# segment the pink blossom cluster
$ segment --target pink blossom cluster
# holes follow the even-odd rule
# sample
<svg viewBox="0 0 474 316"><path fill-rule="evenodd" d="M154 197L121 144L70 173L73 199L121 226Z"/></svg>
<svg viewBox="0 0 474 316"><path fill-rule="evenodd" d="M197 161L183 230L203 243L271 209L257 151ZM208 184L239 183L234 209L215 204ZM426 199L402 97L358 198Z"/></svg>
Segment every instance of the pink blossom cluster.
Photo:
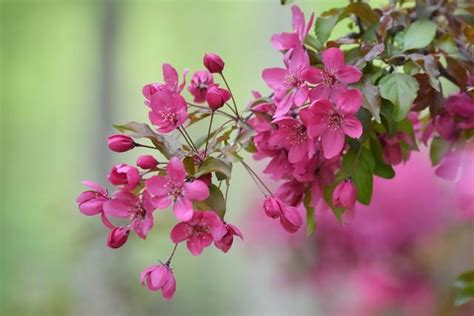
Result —
<svg viewBox="0 0 474 316"><path fill-rule="evenodd" d="M192 140L187 139L187 143L182 146L182 150L171 156L164 162L159 161L156 155L139 155L134 166L124 163L113 166L107 177L110 184L115 187L114 192L110 193L102 186L90 181L83 182L89 189L78 196L77 203L82 214L88 216L99 216L103 224L109 231L106 244L111 248L120 248L126 243L132 233L144 240L153 228L155 211L163 211L170 207L174 215L179 222L170 232L170 239L176 245L167 262L152 265L144 270L140 278L142 283L151 291L161 291L164 299L172 299L176 289L176 281L170 265L177 245L185 241L190 253L195 256L201 254L204 248L214 245L224 253L228 252L235 236L242 238L242 234L236 226L225 222L223 216L212 209L201 210L194 204L203 203L209 198L213 179L211 169L198 177L186 170L184 162L189 156L193 169L201 167L206 157L210 157L213 151L195 150ZM185 86L186 69L181 84L176 69L168 64L163 64L163 81L145 85L142 91L145 98L145 104L149 109L149 120L160 134L169 134L179 130L183 137L189 137L185 131L185 125L189 120L188 112L190 105L182 94ZM207 70L196 71L187 88L196 103L208 102L204 113L213 113L224 105L231 97L230 91L221 87L214 81L213 74L223 74L224 61L216 54L205 54L204 63ZM134 137L124 134L113 134L108 139L108 149L118 153L123 153L138 147L155 149L159 148L138 143L137 138L143 137L138 130L133 130L139 134ZM161 140L156 135L151 142Z"/></svg>
<svg viewBox="0 0 474 316"><path fill-rule="evenodd" d="M346 64L343 52L336 47L326 49L321 55L322 67L311 66L308 53L303 46L314 17L306 25L303 13L297 6L293 6L293 32L273 35L272 42L275 48L284 52L283 62L285 68L271 68L263 70L262 77L272 92L272 98L263 98L259 93L254 93L256 99L251 108L254 115L249 122L257 134L252 138L255 146L254 158L258 160L266 158L271 158L263 172L271 175L272 179L285 181L276 191L271 203L266 200L265 211L271 218L276 218L276 212L268 211L269 205L274 204L285 211L280 214L293 214L294 220L289 230L287 215L279 215L282 225L288 232L295 232L301 225L301 220L297 220L295 208L302 203L305 192L310 189L312 197L311 202L314 206L321 202L323 187L333 182L336 171L340 168L341 156L345 151L347 138L359 139L363 131L362 124L356 115L362 104L362 93L350 85L358 82L362 75L361 70L352 65ZM356 200L356 190L349 176L338 183L333 193L333 202L336 207L352 208Z"/></svg>

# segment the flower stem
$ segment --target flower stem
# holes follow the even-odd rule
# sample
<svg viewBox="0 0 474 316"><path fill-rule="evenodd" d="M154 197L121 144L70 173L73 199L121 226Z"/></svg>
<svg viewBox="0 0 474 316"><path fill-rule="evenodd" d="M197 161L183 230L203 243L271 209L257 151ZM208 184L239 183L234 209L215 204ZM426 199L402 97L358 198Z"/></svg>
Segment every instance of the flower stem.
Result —
<svg viewBox="0 0 474 316"><path fill-rule="evenodd" d="M178 127L178 130L181 134L187 143L190 147L190 148L196 152L196 154L200 154L199 153L191 138L188 138L189 136L184 128L185 127Z"/></svg>
<svg viewBox="0 0 474 316"><path fill-rule="evenodd" d="M245 169L250 173L248 174L254 175L252 176L260 182L260 183L270 195L273 196L273 194L271 190L267 187L263 181L256 173L245 161L241 160L239 161L244 165Z"/></svg>
<svg viewBox="0 0 474 316"><path fill-rule="evenodd" d="M208 130L206 141L204 153L204 159L207 155L207 152L208 146L210 135L212 124L213 123L214 111L212 111Z"/></svg>
<svg viewBox="0 0 474 316"><path fill-rule="evenodd" d="M224 116L226 116L236 121L239 119L221 110L215 110L214 112L218 113ZM187 102L188 105L196 108L209 111L214 111L204 106L202 106L195 104ZM234 114L234 111L231 107L231 109Z"/></svg>
<svg viewBox="0 0 474 316"><path fill-rule="evenodd" d="M177 242L174 246L173 250L171 254L165 264L166 264L168 267L176 251L178 245Z"/></svg>
<svg viewBox="0 0 474 316"><path fill-rule="evenodd" d="M153 146L146 145L134 142L134 145L137 147L141 147L153 149L157 150L157 148Z"/></svg>
<svg viewBox="0 0 474 316"><path fill-rule="evenodd" d="M235 113L236 113L238 119L240 120L240 118L237 107L236 102L234 96L234 95L231 90L229 85L223 73L221 72L220 74L225 84L231 95L232 101L235 109Z"/></svg>

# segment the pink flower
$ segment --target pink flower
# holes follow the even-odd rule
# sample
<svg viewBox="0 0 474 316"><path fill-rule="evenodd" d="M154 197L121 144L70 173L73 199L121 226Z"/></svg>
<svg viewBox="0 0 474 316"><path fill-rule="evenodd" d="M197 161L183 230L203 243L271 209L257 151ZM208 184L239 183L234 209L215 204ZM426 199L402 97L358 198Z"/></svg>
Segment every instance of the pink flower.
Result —
<svg viewBox="0 0 474 316"><path fill-rule="evenodd" d="M156 83L148 84L143 87L142 92L146 99L145 104L149 106L153 95L159 91L167 92L171 94L180 94L184 87L185 83L185 79L187 72L187 70L184 71L183 76L183 83L178 84L178 74L175 68L169 64L166 63L162 65L163 79L165 83Z"/></svg>
<svg viewBox="0 0 474 316"><path fill-rule="evenodd" d="M306 83L304 74L310 69L309 57L302 47L294 50L292 55L288 62L286 69L282 68L270 68L263 71L262 76L266 83L275 93L275 98L274 98L277 108L274 117L279 117L288 113L292 106L300 106L307 100L309 93L309 89Z"/></svg>
<svg viewBox="0 0 474 316"><path fill-rule="evenodd" d="M360 92L354 89L342 93L334 104L327 100L319 100L315 102L307 109L301 111L301 118L307 127L309 136L313 138L321 137L321 144L323 151L323 156L327 159L337 156L343 148L345 143L344 134L354 138L359 138L362 134L362 125L355 115L361 106L362 102L362 96Z"/></svg>
<svg viewBox="0 0 474 316"><path fill-rule="evenodd" d="M153 265L147 268L141 273L140 278L142 285L146 285L150 291L157 291L161 290L163 298L166 300L172 299L176 290L176 283L175 278L170 267L166 264L162 264L158 265Z"/></svg>
<svg viewBox="0 0 474 316"><path fill-rule="evenodd" d="M154 207L151 201L151 197L147 191L144 190L141 199L136 195L126 191L118 191L114 193L114 198L104 203L104 211L107 215L120 218L129 218L131 227L141 239L145 239L147 234L153 226L153 215Z"/></svg>
<svg viewBox="0 0 474 316"><path fill-rule="evenodd" d="M162 133L167 133L173 131L184 123L187 118L187 105L185 100L180 94L174 94L160 90L152 95L149 104L151 110L149 113L149 118L152 124L158 126L158 131Z"/></svg>
<svg viewBox="0 0 474 316"><path fill-rule="evenodd" d="M107 242L107 246L114 249L119 248L125 244L128 239L129 234L131 230L127 227L114 227L116 228L111 229L108 236Z"/></svg>
<svg viewBox="0 0 474 316"><path fill-rule="evenodd" d="M212 110L216 110L223 106L231 97L231 93L227 90L214 85L208 89L206 97L206 100L209 106Z"/></svg>
<svg viewBox="0 0 474 316"><path fill-rule="evenodd" d="M114 185L122 185L122 190L130 191L137 187L140 183L141 179L138 169L132 166L125 164L118 164L113 167L108 176L109 182Z"/></svg>
<svg viewBox="0 0 474 316"><path fill-rule="evenodd" d="M176 243L187 241L187 246L192 255L198 255L202 253L203 248L211 245L213 241L220 241L228 232L225 226L219 217L212 211L200 211L194 213L193 217L190 220L179 223L173 228L170 235L173 242Z"/></svg>
<svg viewBox="0 0 474 316"><path fill-rule="evenodd" d="M186 173L184 165L180 159L174 156L169 162L167 166L167 176L154 176L146 181L146 187L153 197L153 202L156 207L160 209L167 208L173 201L173 211L175 215L179 220L184 221L190 220L193 216L193 208L192 201L204 201L209 195L209 190L206 184L200 180L186 181Z"/></svg>
<svg viewBox="0 0 474 316"><path fill-rule="evenodd" d="M450 113L457 116L461 118L461 120L458 124L459 128L466 129L474 128L474 100L469 94L465 93L458 93L447 98L446 103L446 107Z"/></svg>
<svg viewBox="0 0 474 316"><path fill-rule="evenodd" d="M335 207L342 207L347 209L351 209L354 207L356 200L356 189L352 181L348 180L344 180L337 185L334 190L332 196L332 202Z"/></svg>
<svg viewBox="0 0 474 316"><path fill-rule="evenodd" d="M280 218L280 222L283 227L286 231L290 233L294 233L301 227L302 223L302 219L300 214L297 208L292 206L286 205L281 199L269 196L264 201L264 210L267 215L273 219Z"/></svg>
<svg viewBox="0 0 474 316"><path fill-rule="evenodd" d="M306 131L306 127L299 120L287 116L281 117L272 122L277 124L279 128L275 131L273 133L269 140L269 145L274 146L278 145L288 150L288 159L290 163L298 163L307 160L315 154L315 141L309 138Z"/></svg>
<svg viewBox="0 0 474 316"><path fill-rule="evenodd" d="M203 59L204 66L206 67L209 72L214 73L222 73L225 64L221 57L219 55L211 53L206 53Z"/></svg>
<svg viewBox="0 0 474 316"><path fill-rule="evenodd" d="M434 128L443 139L450 141L455 141L459 135L459 131L454 120L453 115L447 112L445 112L436 116L435 115L433 122Z"/></svg>
<svg viewBox="0 0 474 316"><path fill-rule="evenodd" d="M306 188L305 184L299 181L295 180L290 180L280 185L276 191L274 195L289 205L296 206L302 202L303 198Z"/></svg>
<svg viewBox="0 0 474 316"><path fill-rule="evenodd" d="M83 181L82 183L93 190L84 191L78 196L76 201L82 214L87 216L91 216L96 215L103 212L103 206L104 202L108 201L109 199L107 190L100 185L90 181Z"/></svg>
<svg viewBox="0 0 474 316"><path fill-rule="evenodd" d="M345 91L348 84L358 82L362 74L360 70L354 66L345 64L343 52L338 48L329 48L324 51L322 55L324 69L322 70L313 67L308 70L305 75L310 82L317 85L313 88L310 95L311 100L328 99L332 96L336 96Z"/></svg>
<svg viewBox="0 0 474 316"><path fill-rule="evenodd" d="M143 169L153 169L157 167L158 163L156 159L153 156L149 155L142 155L138 157L136 162L139 167Z"/></svg>
<svg viewBox="0 0 474 316"><path fill-rule="evenodd" d="M198 71L193 74L190 84L188 88L189 92L194 96L194 102L200 103L205 102L208 89L214 85L213 79L213 75L208 71Z"/></svg>
<svg viewBox="0 0 474 316"><path fill-rule="evenodd" d="M303 45L304 41L310 30L314 20L314 12L311 16L306 26L305 23L305 18L303 13L299 7L293 4L292 9L292 20L293 33L286 33L274 34L271 39L273 45L276 49L280 50L284 50L293 49L299 47Z"/></svg>
<svg viewBox="0 0 474 316"><path fill-rule="evenodd" d="M109 149L115 152L125 152L134 148L135 147L135 143L133 139L130 136L121 134L115 134L108 137L108 145Z"/></svg>
<svg viewBox="0 0 474 316"><path fill-rule="evenodd" d="M240 231L236 226L231 224L225 223L226 234L219 240L218 241L214 241L214 245L225 253L229 252L228 251L231 247L233 243L234 235L239 237L243 239L242 233Z"/></svg>

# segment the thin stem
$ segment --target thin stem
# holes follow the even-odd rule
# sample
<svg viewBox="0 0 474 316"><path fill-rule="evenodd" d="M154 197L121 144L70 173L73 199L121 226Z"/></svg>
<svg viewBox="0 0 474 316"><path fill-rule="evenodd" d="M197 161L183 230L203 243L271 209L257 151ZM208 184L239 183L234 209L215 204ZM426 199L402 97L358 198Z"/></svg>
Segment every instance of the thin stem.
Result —
<svg viewBox="0 0 474 316"><path fill-rule="evenodd" d="M176 243L170 256L166 262L166 265L170 266L169 265L176 251L178 244L179 243Z"/></svg>
<svg viewBox="0 0 474 316"><path fill-rule="evenodd" d="M199 109L210 111L212 111L212 109L210 109L204 106L202 106L195 104L187 102L188 105L194 107L195 107ZM237 118L221 110L215 110L215 112L233 119L234 120L238 120ZM231 109L234 114L234 111L231 107Z"/></svg>
<svg viewBox="0 0 474 316"><path fill-rule="evenodd" d="M208 131L206 141L204 153L204 159L207 155L207 152L208 146L210 135L214 114L214 110L213 112L212 110L211 115Z"/></svg>
<svg viewBox="0 0 474 316"><path fill-rule="evenodd" d="M267 196L267 194L263 188L262 187L260 183L255 177L251 171L244 166L244 168L249 174L252 179L261 193L265 196Z"/></svg>
<svg viewBox="0 0 474 316"><path fill-rule="evenodd" d="M227 207L227 205L228 193L230 184L229 181L226 181L226 186L225 197L225 201ZM227 208L226 206L224 209L223 217L224 216L225 216Z"/></svg>
<svg viewBox="0 0 474 316"><path fill-rule="evenodd" d="M220 74L225 84L231 95L231 96L237 117L237 118L241 119L240 118L237 107L236 102L234 96L226 79L222 72Z"/></svg>
<svg viewBox="0 0 474 316"><path fill-rule="evenodd" d="M198 152L195 148L195 147L188 139L185 134L181 129L182 128L178 127L178 130L181 134L190 148L196 152L197 155L198 153Z"/></svg>
<svg viewBox="0 0 474 316"><path fill-rule="evenodd" d="M184 133L188 138L194 149L195 149L196 153L198 153L198 150L189 134L188 133L185 127L183 126L181 127Z"/></svg>
<svg viewBox="0 0 474 316"><path fill-rule="evenodd" d="M271 196L273 196L273 194L271 190L267 187L263 181L247 163L244 162L246 161L240 160L240 162L244 165L248 172L253 174L253 175L262 185Z"/></svg>
<svg viewBox="0 0 474 316"><path fill-rule="evenodd" d="M157 148L153 146L146 145L134 142L136 143L133 144L137 147L141 147L153 149L157 150Z"/></svg>

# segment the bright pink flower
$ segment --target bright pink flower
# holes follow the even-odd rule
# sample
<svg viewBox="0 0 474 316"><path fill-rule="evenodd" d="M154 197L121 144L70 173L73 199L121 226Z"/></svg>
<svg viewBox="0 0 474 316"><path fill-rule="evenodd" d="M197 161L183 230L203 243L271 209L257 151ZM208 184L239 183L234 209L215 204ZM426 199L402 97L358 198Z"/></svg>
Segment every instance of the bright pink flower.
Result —
<svg viewBox="0 0 474 316"><path fill-rule="evenodd" d="M176 283L175 278L170 267L166 264L162 264L158 265L153 265L147 268L141 273L140 278L142 285L146 285L150 291L157 291L161 290L163 298L166 300L172 299L176 290Z"/></svg>
<svg viewBox="0 0 474 316"><path fill-rule="evenodd" d="M176 243L187 241L187 246L192 255L198 255L202 253L203 248L209 246L213 242L221 240L227 233L227 229L217 214L212 211L196 211L190 220L179 223L173 228L170 235L173 242Z"/></svg>
<svg viewBox="0 0 474 316"><path fill-rule="evenodd" d="M138 169L132 166L125 164L118 164L113 167L108 175L108 179L111 184L116 185L122 185L122 190L129 191L133 190L135 188L139 185L141 178Z"/></svg>
<svg viewBox="0 0 474 316"><path fill-rule="evenodd" d="M107 246L114 249L119 248L125 244L128 239L130 231L131 230L127 227L116 227L112 229L111 229L108 236L107 242Z"/></svg>
<svg viewBox="0 0 474 316"><path fill-rule="evenodd" d="M144 190L141 199L136 195L126 191L118 191L114 193L114 198L104 203L104 211L107 215L120 218L129 218L131 227L141 239L145 239L147 234L153 226L153 215L154 207L151 201L151 197L147 191Z"/></svg>
<svg viewBox="0 0 474 316"><path fill-rule="evenodd" d="M115 152L125 152L134 148L135 147L135 143L133 139L130 136L121 134L115 134L108 137L108 145L109 149Z"/></svg>
<svg viewBox="0 0 474 316"><path fill-rule="evenodd" d="M454 141L458 138L459 132L453 117L450 113L445 112L434 117L433 124L434 128L443 139L450 141Z"/></svg>
<svg viewBox="0 0 474 316"><path fill-rule="evenodd" d="M307 100L309 93L309 89L306 83L304 74L310 69L309 57L302 47L294 50L292 55L288 62L286 69L282 68L270 68L263 71L262 76L266 83L275 93L275 98L274 98L277 108L274 117L279 117L287 114L292 106L301 106Z"/></svg>
<svg viewBox="0 0 474 316"><path fill-rule="evenodd" d="M219 55L211 53L206 53L203 59L203 61L204 65L209 72L214 73L222 73L225 64L221 57Z"/></svg>
<svg viewBox="0 0 474 316"><path fill-rule="evenodd" d="M469 94L465 93L458 93L447 98L446 103L446 107L450 113L459 117L462 119L458 124L459 128L466 129L474 128L474 100Z"/></svg>
<svg viewBox="0 0 474 316"><path fill-rule="evenodd" d="M272 135L269 140L269 144L272 146L280 146L288 150L288 159L290 163L298 163L307 160L313 156L315 152L315 140L308 137L305 124L304 126L300 121L288 116L284 116L273 121L273 123L277 124L278 128Z"/></svg>
<svg viewBox="0 0 474 316"><path fill-rule="evenodd" d="M183 76L183 83L179 84L178 81L178 74L175 68L169 64L166 63L162 65L163 79L165 83L156 83L148 84L143 87L142 92L146 99L145 104L149 106L153 95L159 91L163 91L172 94L180 94L184 87L185 83L185 78L187 74L187 70L184 71Z"/></svg>
<svg viewBox="0 0 474 316"><path fill-rule="evenodd" d="M223 106L231 97L231 95L229 91L225 89L221 88L219 88L216 84L208 89L206 96L206 100L209 106L212 110L216 110Z"/></svg>
<svg viewBox="0 0 474 316"><path fill-rule="evenodd" d="M356 200L356 189L354 185L351 180L344 180L337 185L334 190L332 196L332 202L335 207L342 207L347 209L351 209L354 207Z"/></svg>
<svg viewBox="0 0 474 316"><path fill-rule="evenodd" d="M346 90L348 84L358 82L360 79L362 74L360 70L354 66L350 65L346 65L344 59L345 59L344 54L339 48L329 48L324 51L322 55L324 69L322 70L313 67L308 70L305 75L308 81L316 85L311 92L311 100L328 99L332 96L337 96Z"/></svg>
<svg viewBox="0 0 474 316"><path fill-rule="evenodd" d="M300 228L302 224L302 219L300 214L297 208L289 205L286 205L281 199L268 196L264 201L264 210L267 215L273 219L280 218L280 222L283 227L287 232L292 233L296 232Z"/></svg>
<svg viewBox="0 0 474 316"><path fill-rule="evenodd" d="M313 138L321 137L321 144L325 158L329 159L338 155L344 147L345 141L344 134L354 138L359 138L362 134L362 125L355 115L361 106L362 102L362 94L357 90L353 89L345 92L340 95L335 104L327 100L319 100L315 102L308 108L301 111L301 118L307 127L309 136Z"/></svg>
<svg viewBox="0 0 474 316"><path fill-rule="evenodd" d="M186 181L186 173L184 165L180 159L174 156L169 162L167 166L167 176L154 176L146 181L146 187L153 197L153 202L156 207L160 209L167 208L173 201L173 211L175 215L179 220L184 221L190 220L193 216L193 208L192 201L201 201L206 199L209 195L209 190L206 184L200 180Z"/></svg>
<svg viewBox="0 0 474 316"><path fill-rule="evenodd" d="M158 163L156 159L153 156L149 155L142 155L138 157L136 162L139 167L143 169L153 169L157 167Z"/></svg>
<svg viewBox="0 0 474 316"><path fill-rule="evenodd" d="M172 131L183 124L187 118L187 105L185 100L180 94L173 94L166 91L158 91L152 95L149 104L151 110L149 113L149 118L152 123L158 127L158 131L162 133L167 133Z"/></svg>
<svg viewBox="0 0 474 316"><path fill-rule="evenodd" d="M214 241L214 245L219 249L225 253L229 252L228 251L231 247L233 243L234 235L239 237L243 239L242 233L240 231L236 226L231 224L225 223L226 234L219 240L218 241Z"/></svg>
<svg viewBox="0 0 474 316"><path fill-rule="evenodd" d="M108 201L109 199L107 190L100 185L90 181L83 181L82 183L93 190L84 191L78 196L76 201L81 212L83 214L87 216L91 216L99 214L103 212L103 206L104 202Z"/></svg>
<svg viewBox="0 0 474 316"><path fill-rule="evenodd" d="M314 12L311 16L306 26L305 18L303 13L299 7L293 4L292 9L292 20L293 33L286 33L274 34L271 39L273 45L276 49L280 50L284 50L293 49L302 46L307 35L312 26L314 19Z"/></svg>
<svg viewBox="0 0 474 316"><path fill-rule="evenodd" d="M189 92L194 96L194 102L200 103L205 102L208 89L214 85L213 79L213 75L208 71L198 71L193 74L190 84L188 88Z"/></svg>
<svg viewBox="0 0 474 316"><path fill-rule="evenodd" d="M296 206L302 202L303 198L306 188L305 184L295 180L290 180L280 185L276 191L274 195L289 205Z"/></svg>

